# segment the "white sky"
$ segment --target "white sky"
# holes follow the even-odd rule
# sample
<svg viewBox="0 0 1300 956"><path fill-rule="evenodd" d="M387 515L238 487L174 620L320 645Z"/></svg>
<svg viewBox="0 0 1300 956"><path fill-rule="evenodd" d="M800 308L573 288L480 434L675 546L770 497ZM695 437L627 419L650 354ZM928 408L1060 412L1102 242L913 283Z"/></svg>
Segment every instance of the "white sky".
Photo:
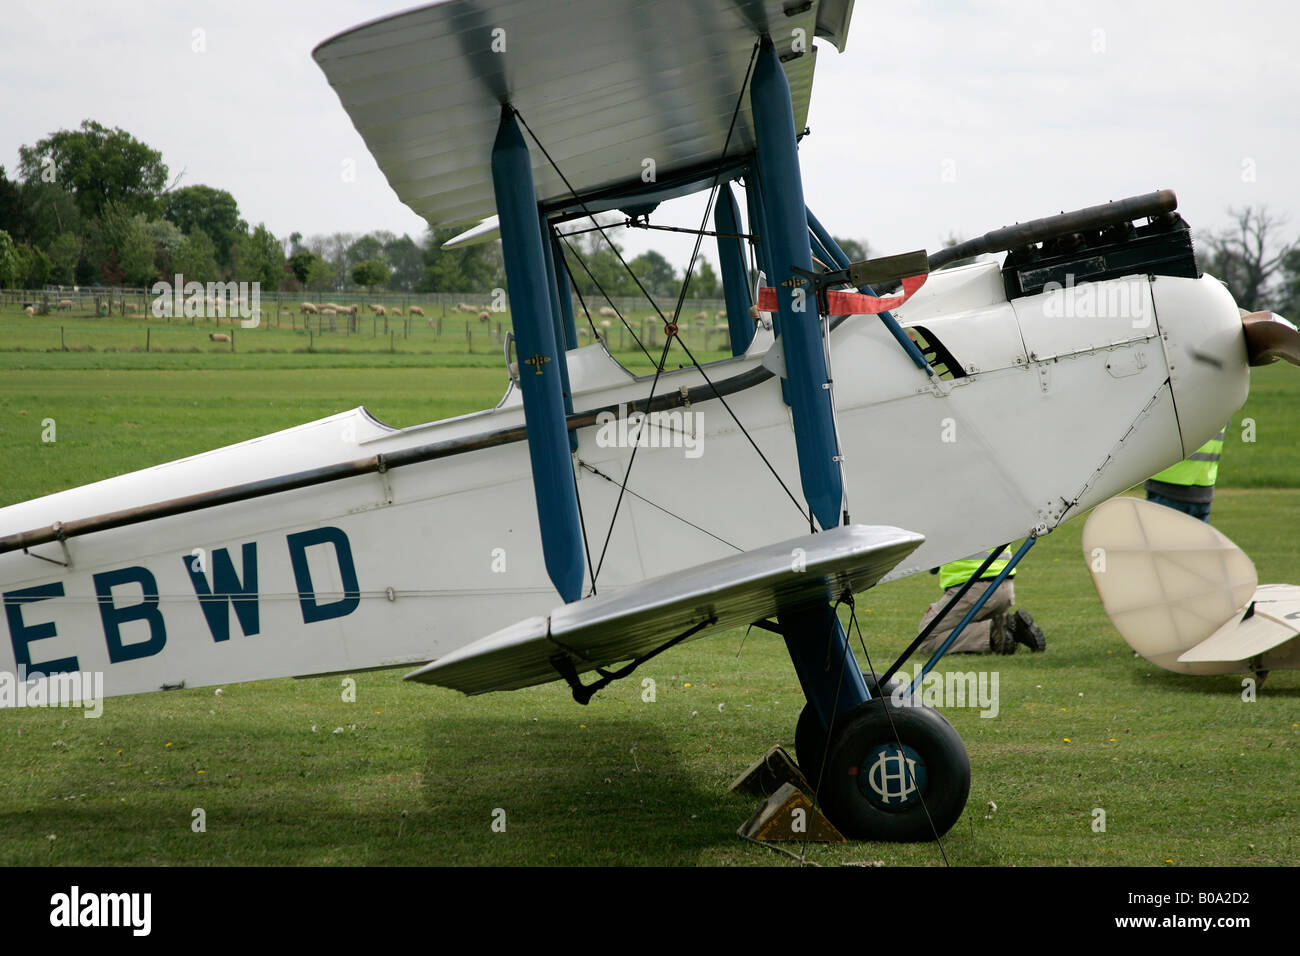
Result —
<svg viewBox="0 0 1300 956"><path fill-rule="evenodd" d="M1093 0L1083 4L1031 0L858 0L845 55L822 42L809 125L814 133L801 148L807 201L834 234L868 239L876 255L938 245L952 232L967 238L1012 222L1166 187L1177 190L1182 213L1198 232L1225 227L1229 206L1262 205L1291 217L1287 238L1300 230L1300 56L1300 6L1285 0ZM419 238L425 223L399 203L374 164L309 52L321 40L366 20L409 7L403 0L128 0L118 3L6 0L0 42L0 163L15 175L18 147L89 118L122 128L161 152L173 175L232 192L250 224L264 222L278 236L385 229ZM630 254L656 246L680 264L689 254L691 239L619 232ZM671 219L695 226L703 206L686 200ZM343 160L356 160L356 182L341 182ZM206 52L193 52L194 30L203 30Z"/></svg>

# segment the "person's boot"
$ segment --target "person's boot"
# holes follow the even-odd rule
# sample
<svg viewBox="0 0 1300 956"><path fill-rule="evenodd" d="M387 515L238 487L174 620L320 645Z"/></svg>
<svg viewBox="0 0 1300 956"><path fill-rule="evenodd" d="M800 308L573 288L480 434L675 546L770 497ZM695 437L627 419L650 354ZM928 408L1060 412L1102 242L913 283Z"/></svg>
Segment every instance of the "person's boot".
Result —
<svg viewBox="0 0 1300 956"><path fill-rule="evenodd" d="M1007 624L1007 615L997 614L990 621L990 653L1002 655L1014 654L1017 649L1017 643Z"/></svg>
<svg viewBox="0 0 1300 956"><path fill-rule="evenodd" d="M1044 651L1046 644L1044 632L1035 624L1031 615L1023 609L1017 609L1014 613L1008 616L1008 625L1007 629L1013 641L1024 645L1035 653Z"/></svg>

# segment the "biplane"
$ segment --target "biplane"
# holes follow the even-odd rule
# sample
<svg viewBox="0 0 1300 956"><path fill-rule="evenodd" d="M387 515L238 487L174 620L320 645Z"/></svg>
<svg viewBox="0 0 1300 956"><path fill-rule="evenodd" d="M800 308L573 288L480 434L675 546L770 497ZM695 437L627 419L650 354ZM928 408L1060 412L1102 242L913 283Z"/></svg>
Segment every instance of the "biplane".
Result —
<svg viewBox="0 0 1300 956"><path fill-rule="evenodd" d="M106 695L409 666L408 679L478 694L564 680L579 703L673 645L726 628L752 624L781 635L807 702L795 728L796 752L829 818L850 838L913 840L940 836L961 816L971 781L965 747L947 719L929 707L897 707L881 692L923 638L880 674L863 673L836 609L872 586L1022 538L1004 577L1042 535L1181 458L1212 436L1248 395L1248 334L1230 293L1195 267L1189 230L1168 190L1005 227L941 252L851 262L805 203L799 161L818 50L846 48L852 0L448 0L365 24L322 43L313 54L398 197L431 224L501 236L517 361L499 405L471 415L395 430L358 408L264 437L0 509L0 580L8 639L0 642L0 665L37 682L75 671L103 671ZM609 217L651 226L661 203L702 192L709 198L695 241L717 243L732 356L700 364L676 303L651 303L659 316L652 374L633 375L598 341L580 344L570 280L579 260L564 234ZM1004 254L999 260L942 268L978 254ZM640 440L652 420L661 441ZM957 633L926 662L928 674Z"/></svg>

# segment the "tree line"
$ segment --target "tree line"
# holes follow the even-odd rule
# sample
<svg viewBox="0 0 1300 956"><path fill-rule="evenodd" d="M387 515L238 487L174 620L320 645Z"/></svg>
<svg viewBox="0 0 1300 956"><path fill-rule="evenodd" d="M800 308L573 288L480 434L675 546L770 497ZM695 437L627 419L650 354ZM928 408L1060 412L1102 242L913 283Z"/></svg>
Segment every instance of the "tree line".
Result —
<svg viewBox="0 0 1300 956"><path fill-rule="evenodd" d="M13 177L0 165L0 288L40 289L46 285L144 287L178 273L193 281L259 281L264 291L340 292L363 289L403 292L483 292L506 285L500 241L443 250L440 246L460 229L429 229L419 240L385 231L277 237L261 222L251 229L231 192L206 185L180 185L181 174L172 179L160 152L120 128L108 128L88 118L75 130L62 129L19 149L19 164ZM638 288L607 244L591 235L568 239L586 269L573 262L574 282L582 295L636 295ZM629 261L641 282L657 296L675 296L680 276L664 256L652 250ZM691 286L692 297L717 297L721 288L709 264L702 261Z"/></svg>
<svg viewBox="0 0 1300 956"><path fill-rule="evenodd" d="M0 165L0 288L38 289L48 284L144 287L178 273L193 281L259 281L263 290L322 293L369 290L482 293L506 285L500 241L443 249L441 244L461 230L431 227L419 240L385 231L277 237L261 222L251 229L231 192L206 185L179 185L184 173L172 179L160 152L123 131L86 119L77 130L61 129L20 150L14 179ZM1225 283L1240 305L1250 310L1270 309L1294 318L1300 315L1300 237L1286 241L1286 220L1262 207L1231 211L1232 227L1197 239L1198 263ZM653 249L624 262L599 233L585 232L562 240L573 285L584 299L637 296L642 286L660 301L676 298L684 274ZM688 298L718 298L722 285L709 260L699 259L692 274ZM867 257L866 242L837 239L852 260Z"/></svg>

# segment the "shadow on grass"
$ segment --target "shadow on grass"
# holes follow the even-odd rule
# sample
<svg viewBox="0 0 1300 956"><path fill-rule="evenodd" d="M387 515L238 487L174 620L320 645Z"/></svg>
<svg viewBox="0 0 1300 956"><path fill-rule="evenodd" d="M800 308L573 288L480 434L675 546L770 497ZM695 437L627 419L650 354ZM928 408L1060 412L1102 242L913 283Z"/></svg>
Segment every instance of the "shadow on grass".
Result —
<svg viewBox="0 0 1300 956"><path fill-rule="evenodd" d="M1151 671L1131 670L1129 674L1129 683L1134 686L1141 686L1147 689L1156 688L1182 693L1193 692L1217 696L1240 698L1245 689L1243 682L1247 677L1255 677L1251 672L1203 676L1179 674L1165 670L1154 664L1149 664ZM1300 686L1286 677L1287 671L1279 671L1269 675L1262 685L1256 683L1255 692L1257 698L1262 697L1291 699L1300 698Z"/></svg>
<svg viewBox="0 0 1300 956"><path fill-rule="evenodd" d="M669 744L669 734L649 718L601 718L599 729L583 730L571 720L485 720L480 717L470 720L438 719L428 722L422 794L430 825L414 837L432 862L504 865L548 864L641 865L694 865L703 850L739 843L734 832L750 811L751 799L712 788L687 766L686 755Z"/></svg>

